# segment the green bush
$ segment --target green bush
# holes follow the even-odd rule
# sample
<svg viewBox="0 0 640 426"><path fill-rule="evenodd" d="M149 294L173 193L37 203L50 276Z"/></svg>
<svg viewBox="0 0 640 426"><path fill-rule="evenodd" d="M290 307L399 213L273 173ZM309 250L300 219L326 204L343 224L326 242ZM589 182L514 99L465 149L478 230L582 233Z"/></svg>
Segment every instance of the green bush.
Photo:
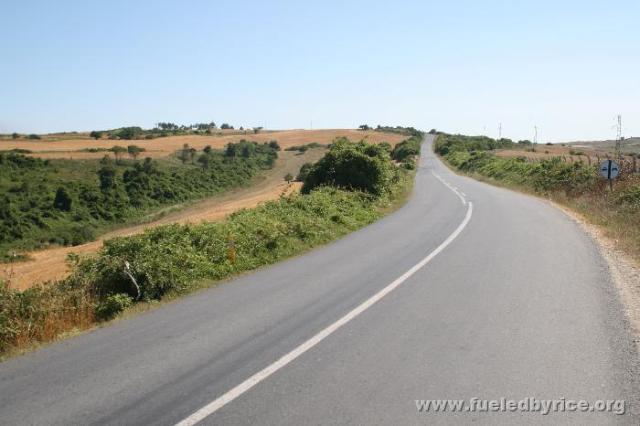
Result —
<svg viewBox="0 0 640 426"><path fill-rule="evenodd" d="M575 195L586 191L593 187L597 180L596 168L579 162L569 163L563 162L561 158L557 157L536 162L528 162L524 157L512 158L504 158L495 156L487 150L478 149L479 146L495 146L491 143L486 143L485 138L468 137L457 135L441 135L435 148L451 164L462 171L479 174L496 179L519 185L529 186L541 193L561 190L570 195Z"/></svg>
<svg viewBox="0 0 640 426"><path fill-rule="evenodd" d="M640 208L640 185L634 185L622 191L616 196L615 200L616 204L621 205L632 206L630 207Z"/></svg>
<svg viewBox="0 0 640 426"><path fill-rule="evenodd" d="M435 142L434 149L439 155L446 155L451 152L456 151L464 151L468 152L477 151L487 151L506 148L512 148L515 144L510 139L503 139L497 140L484 136L471 136L455 135L441 134ZM517 143L522 143L526 141L521 141Z"/></svg>
<svg viewBox="0 0 640 426"><path fill-rule="evenodd" d="M253 209L234 213L227 221L194 225L170 225L152 229L142 234L107 241L97 257L82 262L69 281L90 283L93 293L103 296L120 293L131 293L131 280L122 272L125 262L130 263L130 269L141 289L141 297L146 300L158 299L169 293L180 293L186 291L198 281L205 278L218 279L223 278L234 272L247 270L273 262L315 245L325 243L373 221L380 215L375 206L385 202L363 192L352 192L326 187L317 189L308 195L294 195L270 202ZM232 246L234 251L233 259L228 253Z"/></svg>
<svg viewBox="0 0 640 426"><path fill-rule="evenodd" d="M309 173L313 166L313 164L311 163L304 163L301 167L298 174L296 178L296 180L303 183Z"/></svg>
<svg viewBox="0 0 640 426"><path fill-rule="evenodd" d="M95 310L96 318L99 320L110 320L133 304L133 298L127 294L121 293L108 296L96 306Z"/></svg>
<svg viewBox="0 0 640 426"><path fill-rule="evenodd" d="M302 145L298 145L292 146L285 148L285 151L298 151L302 153L303 153L310 149L317 148L325 147L327 146L316 142L312 142L307 144Z"/></svg>
<svg viewBox="0 0 640 426"><path fill-rule="evenodd" d="M421 138L422 137L414 136L397 144L394 148L391 154L392 158L397 161L404 161L405 159L413 157L419 154L420 150Z"/></svg>
<svg viewBox="0 0 640 426"><path fill-rule="evenodd" d="M363 191L377 195L381 195L389 189L394 173L394 167L391 163L388 152L382 147L361 142L353 144L345 138L338 138L331 146L327 154L310 169L304 181L302 192L307 193L320 186L327 185L353 190Z"/></svg>

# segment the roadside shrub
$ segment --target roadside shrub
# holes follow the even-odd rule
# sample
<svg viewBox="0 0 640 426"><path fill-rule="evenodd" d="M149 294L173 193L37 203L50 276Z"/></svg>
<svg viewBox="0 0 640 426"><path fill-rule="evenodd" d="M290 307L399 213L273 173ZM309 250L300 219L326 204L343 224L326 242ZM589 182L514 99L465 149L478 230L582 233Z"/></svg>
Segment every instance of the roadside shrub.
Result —
<svg viewBox="0 0 640 426"><path fill-rule="evenodd" d="M413 157L419 154L420 150L421 138L416 136L414 136L399 143L395 146L391 154L392 158L397 161L403 161L408 158Z"/></svg>
<svg viewBox="0 0 640 426"><path fill-rule="evenodd" d="M406 169L407 170L414 170L416 167L416 162L414 158L412 157L407 157L409 158L405 158L402 163L402 167Z"/></svg>
<svg viewBox="0 0 640 426"><path fill-rule="evenodd" d="M633 207L640 208L640 185L635 185L626 189L619 193L615 199L615 203L619 205L625 205Z"/></svg>
<svg viewBox="0 0 640 426"><path fill-rule="evenodd" d="M120 293L118 294L114 294L109 296L97 305L95 309L96 318L99 320L110 320L133 304L133 298L127 294Z"/></svg>
<svg viewBox="0 0 640 426"><path fill-rule="evenodd" d="M64 281L30 288L24 291L10 290L6 284L0 283L0 356L13 347L19 347L34 341L48 341L53 339L61 333L73 329L86 329L94 323L94 307L93 300L84 285Z"/></svg>
<svg viewBox="0 0 640 426"><path fill-rule="evenodd" d="M471 136L455 135L441 134L435 142L434 149L439 155L446 155L451 152L456 151L464 151L468 152L477 151L489 151L497 149L510 148L515 145L512 140L506 139L497 140L484 136ZM528 141L519 141L518 144L531 143Z"/></svg>
<svg viewBox="0 0 640 426"><path fill-rule="evenodd" d="M350 190L360 190L380 196L388 190L393 174L393 168L388 153L381 147L363 142L353 144L344 138L338 138L334 142L326 155L311 168L304 181L302 192L308 193L315 188L325 185L334 186Z"/></svg>
<svg viewBox="0 0 640 426"><path fill-rule="evenodd" d="M138 235L108 240L97 257L83 261L69 281L86 283L100 299L113 294L135 294L130 279L122 272L125 262L129 263L131 272L140 288L142 300L159 299L169 293L182 293L192 287L198 280L223 278L234 272L252 269L294 254L307 247L328 242L339 236L372 222L380 216L375 206L384 202L369 194L326 187L319 188L308 195L294 195L270 202L253 209L235 212L227 221L194 225L171 225L155 228ZM234 257L229 255L230 246L234 251Z"/></svg>
<svg viewBox="0 0 640 426"><path fill-rule="evenodd" d="M596 167L577 162L571 163L563 162L560 156L536 162L528 162L525 157L509 158L497 157L488 151L478 149L478 138L461 136L441 135L436 147L449 163L462 171L479 174L496 179L520 185L530 186L535 190L543 193L560 190L569 195L576 195L587 191L593 187L597 180ZM481 140L480 146L491 146L490 142L486 144Z"/></svg>

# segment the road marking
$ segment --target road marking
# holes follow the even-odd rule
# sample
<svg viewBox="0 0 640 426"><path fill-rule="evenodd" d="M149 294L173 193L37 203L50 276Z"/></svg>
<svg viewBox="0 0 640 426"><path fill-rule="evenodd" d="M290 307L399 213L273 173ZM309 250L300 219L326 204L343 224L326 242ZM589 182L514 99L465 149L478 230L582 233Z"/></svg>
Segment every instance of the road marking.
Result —
<svg viewBox="0 0 640 426"><path fill-rule="evenodd" d="M458 196L464 206L465 205L467 204L465 197L465 195L455 187L446 181L439 175L434 171L432 171L432 175L451 190L453 192Z"/></svg>
<svg viewBox="0 0 640 426"><path fill-rule="evenodd" d="M473 210L473 203L469 202L465 217L458 227L435 249L428 255L398 278L338 320L321 331L299 346L262 370L256 373L238 385L176 424L176 426L190 426L195 425L273 374L312 348L380 300L399 286L428 263L454 241L467 225L471 218Z"/></svg>

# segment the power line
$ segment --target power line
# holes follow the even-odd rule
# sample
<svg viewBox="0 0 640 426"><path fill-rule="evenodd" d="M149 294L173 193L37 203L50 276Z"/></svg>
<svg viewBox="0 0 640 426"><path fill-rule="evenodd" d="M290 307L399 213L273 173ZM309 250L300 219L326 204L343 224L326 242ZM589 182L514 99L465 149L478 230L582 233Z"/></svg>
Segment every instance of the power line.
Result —
<svg viewBox="0 0 640 426"><path fill-rule="evenodd" d="M616 158L620 159L622 154L621 155L622 141L622 120L621 115L617 115L617 128L615 146L615 152Z"/></svg>

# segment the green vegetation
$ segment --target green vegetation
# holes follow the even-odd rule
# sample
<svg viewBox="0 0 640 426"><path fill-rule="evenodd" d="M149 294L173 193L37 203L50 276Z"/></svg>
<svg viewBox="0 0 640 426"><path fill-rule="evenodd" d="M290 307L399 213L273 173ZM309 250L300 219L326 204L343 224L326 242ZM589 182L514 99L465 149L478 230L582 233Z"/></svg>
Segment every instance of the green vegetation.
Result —
<svg viewBox="0 0 640 426"><path fill-rule="evenodd" d="M243 141L228 145L225 151L209 150L200 154L197 165L192 161L182 165L174 160L155 161L148 158L143 161L136 160L142 150L133 145L128 148L112 149L116 162L107 157L101 160L43 160L14 153L0 153L0 240L0 258L7 258L9 251L34 249L48 244L75 245L94 239L97 233L111 226L139 218L160 207L205 197L233 187L249 183L250 179L262 170L273 166L277 153L270 145ZM188 148L189 159L193 160L197 152ZM122 158L127 152L134 160L128 161Z"/></svg>
<svg viewBox="0 0 640 426"><path fill-rule="evenodd" d="M206 123L196 123L188 125L180 125L170 122L158 122L154 128L150 129L143 129L137 126L124 127L110 130L95 130L89 133L90 138L99 139L105 137L112 140L137 140L152 139L160 137L183 135L211 135L218 128L214 122ZM220 130L235 129L230 125L225 123L220 126ZM263 127L256 127L253 133L258 133Z"/></svg>
<svg viewBox="0 0 640 426"><path fill-rule="evenodd" d="M439 136L434 148L447 162L458 170L508 186L546 196L581 213L591 222L602 227L608 236L615 240L620 247L636 259L640 259L640 229L637 225L640 221L640 174L634 173L635 167L628 162L622 165L622 173L613 186L613 191L610 191L606 180L600 177L596 167L582 161L567 161L561 157L532 161L525 158L504 158L493 155L491 150L500 147L509 148L512 142L497 141L484 137L472 137L444 134Z"/></svg>
<svg viewBox="0 0 640 426"><path fill-rule="evenodd" d="M422 135L415 135L398 144L394 148L391 152L392 158L397 161L401 162L403 167L409 170L415 169L416 165L415 157L420 153L420 145L422 141Z"/></svg>
<svg viewBox="0 0 640 426"><path fill-rule="evenodd" d="M421 137L422 132L412 127L408 127L396 126L395 127L389 126L385 126L377 125L375 130L377 131L391 133L399 134L409 136L416 136Z"/></svg>
<svg viewBox="0 0 640 426"><path fill-rule="evenodd" d="M301 145L292 146L285 148L285 151L297 151L301 153L303 153L310 149L317 148L325 148L329 146L327 145L323 145L319 143L315 142L312 142L307 144Z"/></svg>
<svg viewBox="0 0 640 426"><path fill-rule="evenodd" d="M171 225L155 228L138 235L107 240L98 255L83 260L73 257L74 273L65 280L19 292L0 285L0 354L38 342L53 340L62 333L74 329L86 329L99 321L111 318L135 303L174 297L205 286L216 280L272 263L333 240L377 220L391 205L405 198L412 174L393 164L386 149L361 142L354 145L343 139L335 142L319 166L310 166L310 172L305 181L308 191L304 194L295 194L272 201L253 209L236 212L225 221L195 225ZM263 145L246 144L225 150L224 157L243 158L246 150L264 150ZM343 168L338 176L327 173L326 167L356 165L355 174ZM113 175L106 173L100 184L107 188L114 188ZM214 161L223 161L211 150ZM322 176L334 176L321 182L317 180ZM341 188L326 185L339 182ZM192 184L198 179L184 179Z"/></svg>
<svg viewBox="0 0 640 426"><path fill-rule="evenodd" d="M329 185L352 190L358 190L378 195L382 195L390 189L393 179L397 177L387 151L383 147L362 142L355 144L351 143L345 138L338 138L334 142L326 155L307 172L302 189L302 193L307 193L320 186Z"/></svg>
<svg viewBox="0 0 640 426"><path fill-rule="evenodd" d="M297 176L296 177L296 181L303 182L305 180L313 166L313 164L311 163L304 163L301 167Z"/></svg>

